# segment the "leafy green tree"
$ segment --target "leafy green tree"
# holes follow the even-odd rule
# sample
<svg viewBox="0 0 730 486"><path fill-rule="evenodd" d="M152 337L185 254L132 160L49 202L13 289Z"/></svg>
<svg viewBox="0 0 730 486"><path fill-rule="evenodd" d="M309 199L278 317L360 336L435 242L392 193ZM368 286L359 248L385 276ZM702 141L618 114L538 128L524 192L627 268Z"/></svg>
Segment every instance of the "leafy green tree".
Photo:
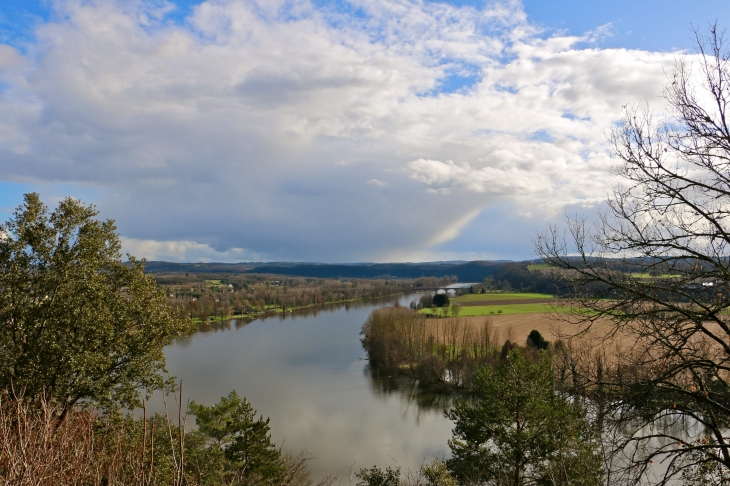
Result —
<svg viewBox="0 0 730 486"><path fill-rule="evenodd" d="M22 393L26 400L37 401L43 396L61 405L59 422L76 403L89 400L104 404L138 405L140 389L149 390L162 388L165 384L162 375L165 362L162 348L175 339L193 332L192 325L184 310L170 307L152 277L144 273L143 263L130 256L126 263L121 260L121 245L113 222L96 220L96 209L71 198L64 199L52 213L41 201L38 194L25 194L25 201L5 224L0 225L0 379L0 387Z"/></svg>
<svg viewBox="0 0 730 486"><path fill-rule="evenodd" d="M398 486L401 484L400 477L400 468L393 469L388 466L385 471L376 466L371 467L373 468L367 469L364 468L355 474L359 480L356 486Z"/></svg>
<svg viewBox="0 0 730 486"><path fill-rule="evenodd" d="M449 443L453 457L447 461L448 469L460 484L519 485L536 484L566 485L570 484L593 485L602 483L602 459L600 455L598 438L586 417L586 411L577 402L556 394L553 382L553 374L549 356L543 352L538 359L526 358L522 351L516 348L508 351L505 358L493 366L485 367L477 373L476 383L479 399L475 402L461 401L446 415L455 422L454 437Z"/></svg>
<svg viewBox="0 0 730 486"><path fill-rule="evenodd" d="M435 294L432 299L432 303L437 307L441 308L442 307L447 306L450 304L450 300L447 294L443 293L444 294Z"/></svg>
<svg viewBox="0 0 730 486"><path fill-rule="evenodd" d="M527 346L540 350L546 350L550 343L544 339L540 332L536 330L532 330L528 336L527 341Z"/></svg>
<svg viewBox="0 0 730 486"><path fill-rule="evenodd" d="M281 480L285 471L281 452L271 440L270 434L269 419L262 416L256 419L257 412L245 398L241 399L234 390L226 397L222 397L220 402L212 406L204 406L191 401L188 412L195 415L200 434L207 438L211 446L224 454L228 462L226 469L239 479L239 484L255 484L259 485L278 484Z"/></svg>

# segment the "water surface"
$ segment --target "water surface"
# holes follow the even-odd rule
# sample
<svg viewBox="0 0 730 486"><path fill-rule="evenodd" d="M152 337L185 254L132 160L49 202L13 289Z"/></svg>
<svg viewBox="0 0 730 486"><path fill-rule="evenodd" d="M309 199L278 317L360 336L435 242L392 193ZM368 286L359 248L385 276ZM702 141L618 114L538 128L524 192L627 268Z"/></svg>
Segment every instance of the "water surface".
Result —
<svg viewBox="0 0 730 486"><path fill-rule="evenodd" d="M444 415L445 400L440 396L421 392L408 380L380 374L369 369L360 341L360 330L372 309L393 304L395 298L296 312L245 323L233 321L209 327L191 337L173 344L165 349L169 372L183 381L184 397L210 406L233 389L249 400L259 413L271 419L272 439L294 453L306 448L314 457L309 466L316 479L332 474L347 483L351 472L374 464L416 470L423 461L447 456L452 424ZM400 297L400 305L407 305L414 297Z"/></svg>

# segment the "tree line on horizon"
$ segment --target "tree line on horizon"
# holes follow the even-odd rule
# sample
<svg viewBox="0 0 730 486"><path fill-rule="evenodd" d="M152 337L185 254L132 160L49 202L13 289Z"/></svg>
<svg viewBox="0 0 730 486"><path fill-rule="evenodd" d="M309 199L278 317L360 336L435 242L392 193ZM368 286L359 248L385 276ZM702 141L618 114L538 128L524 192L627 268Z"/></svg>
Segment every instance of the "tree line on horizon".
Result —
<svg viewBox="0 0 730 486"><path fill-rule="evenodd" d="M479 282L497 272L505 262L479 261L466 262L402 263L365 263L343 264L307 263L277 263L257 264L189 263L147 262L147 271L156 275L173 273L229 275L236 274L261 274L294 277L329 279L416 279L420 278L452 276L463 282Z"/></svg>
<svg viewBox="0 0 730 486"><path fill-rule="evenodd" d="M270 275L237 275L225 276L206 273L205 277L218 277L220 278L203 279L173 274L166 274L157 280L162 286L170 305L186 309L192 317L207 321L210 317L229 318L234 315L255 315L269 311L280 312L308 307L362 300L367 300L410 293L422 288L432 288L451 284L456 279L451 277L388 280L376 279L317 279L297 277L280 277L276 280Z"/></svg>

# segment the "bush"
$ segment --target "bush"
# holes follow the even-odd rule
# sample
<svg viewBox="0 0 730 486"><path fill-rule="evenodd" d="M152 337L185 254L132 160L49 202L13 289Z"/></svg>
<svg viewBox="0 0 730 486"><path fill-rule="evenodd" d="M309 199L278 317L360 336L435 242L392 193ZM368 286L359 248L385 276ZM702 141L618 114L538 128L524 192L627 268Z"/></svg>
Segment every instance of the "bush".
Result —
<svg viewBox="0 0 730 486"><path fill-rule="evenodd" d="M450 301L447 294L443 293L444 294L437 294L433 296L432 302L435 306L440 308L446 306L450 305Z"/></svg>
<svg viewBox="0 0 730 486"><path fill-rule="evenodd" d="M432 300L433 298L434 297L430 294L426 294L422 296L421 295L419 302L421 307L424 308L431 308L433 304Z"/></svg>
<svg viewBox="0 0 730 486"><path fill-rule="evenodd" d="M540 332L536 330L532 330L528 336L526 343L528 347L540 350L546 350L550 343L544 339Z"/></svg>
<svg viewBox="0 0 730 486"><path fill-rule="evenodd" d="M432 463L422 465L420 471L428 486L457 486L455 479L449 474L446 463L436 458Z"/></svg>
<svg viewBox="0 0 730 486"><path fill-rule="evenodd" d="M362 327L362 344L368 355L370 367L390 370L399 373L407 373L419 380L420 385L435 385L446 388L458 387L468 389L472 386L474 372L477 366L493 361L498 350L497 337L490 321L483 322L481 327L473 327L463 320L457 318L448 320L431 319L404 308L387 307L373 311Z"/></svg>
<svg viewBox="0 0 730 486"><path fill-rule="evenodd" d="M389 467L384 471L376 466L374 466L370 469L361 469L356 475L356 477L361 480L357 483L357 486L400 486L400 468L393 469Z"/></svg>
<svg viewBox="0 0 730 486"><path fill-rule="evenodd" d="M123 416L117 411L105 416L93 409L72 408L62 423L57 420L59 406L42 397L39 404L5 391L0 393L0 486L35 486L39 485L72 486L180 485L193 486L232 484L239 486L310 486L314 483L305 465L311 457L304 451L298 454L284 453L271 442L268 432L268 419L255 418L256 413L245 399L241 399L233 392L212 407L191 404L191 411L199 414L196 418L199 430L184 433L165 416L139 417ZM322 486L333 482L327 478L316 484Z"/></svg>

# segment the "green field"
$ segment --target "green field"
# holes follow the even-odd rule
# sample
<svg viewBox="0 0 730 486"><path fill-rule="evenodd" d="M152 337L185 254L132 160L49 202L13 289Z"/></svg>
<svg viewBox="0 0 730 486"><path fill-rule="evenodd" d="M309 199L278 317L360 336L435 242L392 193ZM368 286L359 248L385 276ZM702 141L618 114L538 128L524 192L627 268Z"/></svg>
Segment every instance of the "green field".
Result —
<svg viewBox="0 0 730 486"><path fill-rule="evenodd" d="M531 271L548 270L556 267L546 263L542 263L538 264L531 264L527 266L528 270Z"/></svg>
<svg viewBox="0 0 730 486"><path fill-rule="evenodd" d="M570 308L564 307L555 307L545 304L521 304L499 305L471 306L459 306L459 317L485 316L498 315L532 314L537 313L544 313L553 311L562 312L568 312ZM422 309L418 313L429 314L435 314L440 315L440 309ZM451 316L450 311L447 311L447 316Z"/></svg>
<svg viewBox="0 0 730 486"><path fill-rule="evenodd" d="M661 279L676 278L680 277L680 275L674 274L665 274L656 276L644 273L630 273L631 277L638 279Z"/></svg>
<svg viewBox="0 0 730 486"><path fill-rule="evenodd" d="M449 299L452 302L459 303L474 302L508 300L531 299L546 299L554 297L550 294L530 293L517 293L514 292L510 293L496 293L474 294L466 294L462 296Z"/></svg>

